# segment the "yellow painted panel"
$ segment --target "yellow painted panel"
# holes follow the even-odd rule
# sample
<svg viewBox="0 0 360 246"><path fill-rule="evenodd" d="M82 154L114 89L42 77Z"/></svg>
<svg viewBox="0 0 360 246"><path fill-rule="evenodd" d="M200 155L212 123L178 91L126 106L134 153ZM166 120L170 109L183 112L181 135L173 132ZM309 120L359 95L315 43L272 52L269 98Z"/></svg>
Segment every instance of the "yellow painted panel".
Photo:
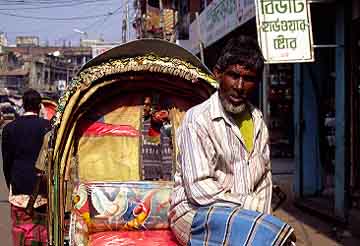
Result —
<svg viewBox="0 0 360 246"><path fill-rule="evenodd" d="M133 127L138 130L139 130L140 125L140 121L142 113L142 108L139 106L122 106L104 115L104 122L109 124L120 125L129 125Z"/></svg>
<svg viewBox="0 0 360 246"><path fill-rule="evenodd" d="M140 146L138 137L101 136L103 137L83 137L80 139L78 151L78 163L79 177L81 182L90 181L135 181L140 180L139 169L139 148Z"/></svg>

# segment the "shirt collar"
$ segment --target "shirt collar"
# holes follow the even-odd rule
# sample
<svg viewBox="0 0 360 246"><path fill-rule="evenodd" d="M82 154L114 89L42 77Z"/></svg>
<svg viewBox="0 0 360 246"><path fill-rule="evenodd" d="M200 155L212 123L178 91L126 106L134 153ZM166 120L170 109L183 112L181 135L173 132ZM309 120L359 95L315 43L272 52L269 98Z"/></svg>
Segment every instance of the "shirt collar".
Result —
<svg viewBox="0 0 360 246"><path fill-rule="evenodd" d="M32 112L28 111L24 113L23 116L36 116L39 114Z"/></svg>
<svg viewBox="0 0 360 246"><path fill-rule="evenodd" d="M224 119L227 124L232 125L230 117L231 117L225 110L222 105L220 99L218 91L212 95L210 99L210 115L212 120L216 120L216 119L220 118ZM251 104L250 105L250 113L252 117L254 120L254 122L262 118L262 114L256 107Z"/></svg>

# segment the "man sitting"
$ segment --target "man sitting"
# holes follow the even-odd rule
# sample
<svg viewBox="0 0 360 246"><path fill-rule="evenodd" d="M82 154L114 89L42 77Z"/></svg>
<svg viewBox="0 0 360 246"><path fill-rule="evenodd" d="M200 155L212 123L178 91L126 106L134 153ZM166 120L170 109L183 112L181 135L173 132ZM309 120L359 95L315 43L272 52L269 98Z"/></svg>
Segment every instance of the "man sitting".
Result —
<svg viewBox="0 0 360 246"><path fill-rule="evenodd" d="M219 90L206 101L188 110L176 135L179 153L175 177L175 186L171 199L171 206L169 214L172 229L178 240L183 245L283 245L287 241L293 230L290 226L271 215L272 180L268 141L269 139L268 131L260 111L250 103L250 99L260 83L263 66L263 58L256 41L249 37L242 36L238 38L230 40L224 49L214 69L214 74L219 83Z"/></svg>

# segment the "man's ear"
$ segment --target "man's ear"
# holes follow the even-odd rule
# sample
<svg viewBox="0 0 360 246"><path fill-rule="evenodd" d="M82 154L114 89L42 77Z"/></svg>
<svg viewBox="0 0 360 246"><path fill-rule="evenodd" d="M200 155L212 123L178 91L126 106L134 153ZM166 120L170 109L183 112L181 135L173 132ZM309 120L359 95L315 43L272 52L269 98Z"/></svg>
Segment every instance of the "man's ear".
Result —
<svg viewBox="0 0 360 246"><path fill-rule="evenodd" d="M216 79L216 80L220 80L220 78L222 74L222 73L218 67L214 67L213 69L213 73Z"/></svg>

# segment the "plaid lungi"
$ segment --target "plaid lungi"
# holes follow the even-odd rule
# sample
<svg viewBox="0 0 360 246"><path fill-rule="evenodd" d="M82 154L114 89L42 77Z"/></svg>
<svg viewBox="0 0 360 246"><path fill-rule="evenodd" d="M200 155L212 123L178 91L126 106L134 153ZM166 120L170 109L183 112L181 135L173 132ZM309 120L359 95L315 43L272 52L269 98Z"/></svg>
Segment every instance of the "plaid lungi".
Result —
<svg viewBox="0 0 360 246"><path fill-rule="evenodd" d="M240 246L244 245L249 246L281 246L285 244L293 231L292 227L279 219L271 215L249 210L242 209L238 207L217 207L202 207L197 210L192 225L189 246L213 246L229 245Z"/></svg>
<svg viewBox="0 0 360 246"><path fill-rule="evenodd" d="M12 233L13 241L14 246L47 246L47 236L46 217L46 213L42 214L35 212L33 216L30 216L26 213L24 208L17 207L11 204Z"/></svg>

